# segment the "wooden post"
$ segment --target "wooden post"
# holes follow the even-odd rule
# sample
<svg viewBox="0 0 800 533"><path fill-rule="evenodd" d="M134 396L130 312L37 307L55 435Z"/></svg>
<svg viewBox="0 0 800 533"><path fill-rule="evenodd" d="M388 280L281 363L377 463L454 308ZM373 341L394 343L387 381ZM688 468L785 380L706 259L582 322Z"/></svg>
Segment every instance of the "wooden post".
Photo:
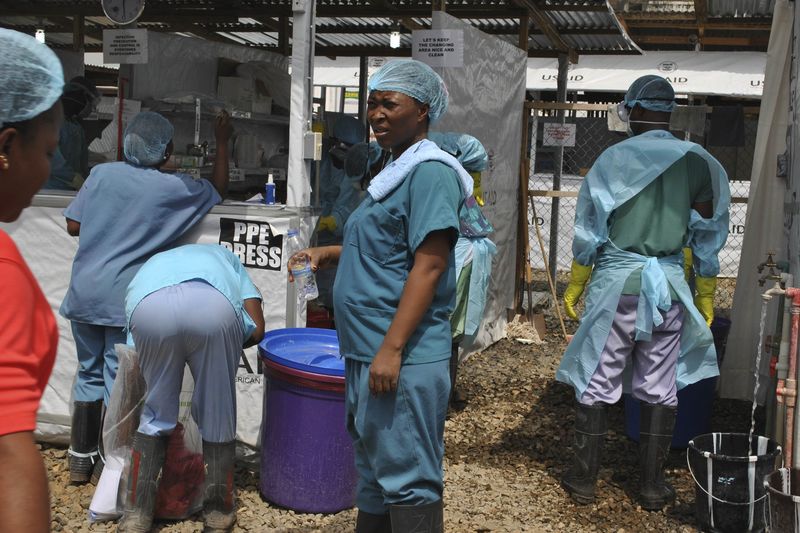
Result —
<svg viewBox="0 0 800 533"><path fill-rule="evenodd" d="M516 312L520 312L522 307L522 282L530 283L528 272L529 266L529 259L528 255L529 249L528 206L528 192L529 163L527 155L528 151L527 146L529 141L528 128L531 111L527 106L523 105L523 112L521 124L521 144L520 151L518 209L518 231L516 260L515 293L514 307Z"/></svg>
<svg viewBox="0 0 800 533"><path fill-rule="evenodd" d="M527 14L520 17L519 22L519 48L523 50L527 53L529 49L529 38L530 18Z"/></svg>
<svg viewBox="0 0 800 533"><path fill-rule="evenodd" d="M280 52L282 55L287 56L289 55L289 39L288 35L289 31L289 21L288 17L281 17L279 22L278 43Z"/></svg>
<svg viewBox="0 0 800 533"><path fill-rule="evenodd" d="M84 52L85 30L85 19L83 14L78 14L73 17L73 50L77 52Z"/></svg>

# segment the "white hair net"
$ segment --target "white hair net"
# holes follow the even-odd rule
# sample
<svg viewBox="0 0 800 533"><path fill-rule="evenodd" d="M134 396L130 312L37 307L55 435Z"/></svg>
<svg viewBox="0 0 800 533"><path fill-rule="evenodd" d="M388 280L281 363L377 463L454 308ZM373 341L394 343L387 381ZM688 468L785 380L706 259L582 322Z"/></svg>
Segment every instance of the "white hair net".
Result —
<svg viewBox="0 0 800 533"><path fill-rule="evenodd" d="M639 78L632 83L625 95L624 102L626 107L632 108L638 105L645 109L662 112L672 112L675 107L675 95L674 90L667 80L657 75L646 75Z"/></svg>
<svg viewBox="0 0 800 533"><path fill-rule="evenodd" d="M428 114L430 123L434 123L445 114L448 104L448 93L445 83L437 73L427 65L415 60L395 60L387 63L371 76L368 82L368 91L396 91L407 95L424 104L430 105Z"/></svg>
<svg viewBox="0 0 800 533"><path fill-rule="evenodd" d="M0 64L0 127L8 123L22 122L34 118L52 107L62 94L64 83L62 66L54 52L31 36L12 30L0 29L0 42L4 56Z"/></svg>
<svg viewBox="0 0 800 533"><path fill-rule="evenodd" d="M141 112L130 122L125 131L123 144L125 159L134 164L142 166L152 166L163 162L166 148L173 137L174 129L170 122L160 114L153 112Z"/></svg>

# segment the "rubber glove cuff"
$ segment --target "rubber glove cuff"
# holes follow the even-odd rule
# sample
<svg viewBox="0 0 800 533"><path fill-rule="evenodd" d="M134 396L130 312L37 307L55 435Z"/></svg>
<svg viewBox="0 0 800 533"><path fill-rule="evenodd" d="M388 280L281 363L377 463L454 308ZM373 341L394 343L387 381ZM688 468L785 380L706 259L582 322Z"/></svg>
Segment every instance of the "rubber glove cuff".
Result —
<svg viewBox="0 0 800 533"><path fill-rule="evenodd" d="M574 320L578 319L575 307L583 292L586 284L591 276L592 266L583 266L573 259L570 274L570 279L564 294L565 309L568 316Z"/></svg>
<svg viewBox="0 0 800 533"><path fill-rule="evenodd" d="M474 172L468 172L473 179L473 195L476 201L479 206L484 206L483 194L481 184L481 172L472 171Z"/></svg>
<svg viewBox="0 0 800 533"><path fill-rule="evenodd" d="M682 249L683 253L683 258L684 256L683 264L685 279L688 283L691 278L691 276L693 269L693 254L691 248L687 247Z"/></svg>
<svg viewBox="0 0 800 533"><path fill-rule="evenodd" d="M713 301L717 283L717 277L699 277L695 277L696 294L694 298L695 305L709 326L713 323L714 314Z"/></svg>
<svg viewBox="0 0 800 533"><path fill-rule="evenodd" d="M324 216L319 218L318 231L327 231L331 232L335 231L337 226L335 218L332 216Z"/></svg>

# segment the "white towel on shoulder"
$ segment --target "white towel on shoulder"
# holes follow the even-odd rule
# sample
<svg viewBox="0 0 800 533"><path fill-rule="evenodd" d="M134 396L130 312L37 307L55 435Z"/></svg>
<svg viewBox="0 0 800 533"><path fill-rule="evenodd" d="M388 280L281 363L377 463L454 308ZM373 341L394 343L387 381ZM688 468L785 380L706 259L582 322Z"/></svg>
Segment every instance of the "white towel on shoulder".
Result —
<svg viewBox="0 0 800 533"><path fill-rule="evenodd" d="M434 142L424 139L410 147L396 160L387 165L371 182L367 190L371 197L376 201L383 199L400 185L403 181L414 169L419 164L426 161L436 161L444 163L455 170L460 179L462 192L465 199L472 195L473 187L473 179L460 164L456 158L439 148Z"/></svg>

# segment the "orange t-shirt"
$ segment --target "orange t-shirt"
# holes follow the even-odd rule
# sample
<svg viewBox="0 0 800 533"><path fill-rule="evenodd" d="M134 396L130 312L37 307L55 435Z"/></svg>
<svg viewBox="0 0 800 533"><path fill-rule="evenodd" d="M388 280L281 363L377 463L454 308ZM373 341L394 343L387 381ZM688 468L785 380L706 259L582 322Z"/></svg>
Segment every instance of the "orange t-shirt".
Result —
<svg viewBox="0 0 800 533"><path fill-rule="evenodd" d="M0 230L0 435L35 430L38 406L54 364L58 339L58 331L54 315L42 291L11 238Z"/></svg>

